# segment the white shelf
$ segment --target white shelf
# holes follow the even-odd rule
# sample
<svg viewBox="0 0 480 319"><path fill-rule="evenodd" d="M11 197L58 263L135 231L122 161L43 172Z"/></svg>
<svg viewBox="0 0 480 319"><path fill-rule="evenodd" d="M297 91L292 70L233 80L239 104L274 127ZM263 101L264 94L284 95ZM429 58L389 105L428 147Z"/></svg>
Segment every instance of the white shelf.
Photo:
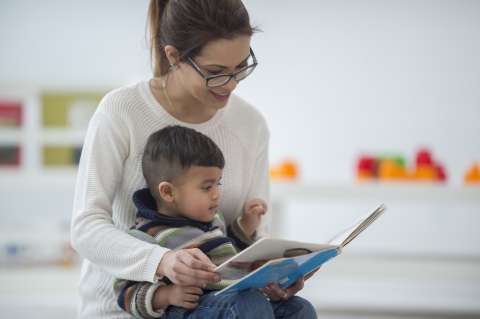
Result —
<svg viewBox="0 0 480 319"><path fill-rule="evenodd" d="M406 200L425 201L467 201L480 202L480 186L454 186L430 183L362 183L346 185L332 185L308 183L288 182L276 182L272 184L272 200L287 200L300 199L304 200L331 199L351 198L356 199Z"/></svg>
<svg viewBox="0 0 480 319"><path fill-rule="evenodd" d="M24 138L24 133L22 129L20 128L0 128L0 142L2 145L9 144L17 144L21 143L23 138Z"/></svg>
<svg viewBox="0 0 480 319"><path fill-rule="evenodd" d="M83 130L66 129L58 128L60 129L52 128L44 128L41 132L41 142L45 145L83 145L84 140L86 132Z"/></svg>
<svg viewBox="0 0 480 319"><path fill-rule="evenodd" d="M27 192L33 191L36 187L37 191L56 190L62 189L65 190L73 190L76 179L77 167L68 167L66 168L46 168L42 170L42 173L35 172L31 172L21 169L0 169L2 176L0 180L0 192L3 191L8 192L14 190L24 190Z"/></svg>

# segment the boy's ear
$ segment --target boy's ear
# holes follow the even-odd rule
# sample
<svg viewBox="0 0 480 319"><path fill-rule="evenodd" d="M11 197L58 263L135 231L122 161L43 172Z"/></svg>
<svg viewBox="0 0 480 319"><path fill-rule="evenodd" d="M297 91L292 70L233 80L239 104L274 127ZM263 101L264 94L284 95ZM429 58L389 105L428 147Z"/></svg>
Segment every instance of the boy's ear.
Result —
<svg viewBox="0 0 480 319"><path fill-rule="evenodd" d="M174 196L174 188L172 184L168 182L164 181L158 185L158 190L160 197L164 202L169 203L173 203L175 199Z"/></svg>

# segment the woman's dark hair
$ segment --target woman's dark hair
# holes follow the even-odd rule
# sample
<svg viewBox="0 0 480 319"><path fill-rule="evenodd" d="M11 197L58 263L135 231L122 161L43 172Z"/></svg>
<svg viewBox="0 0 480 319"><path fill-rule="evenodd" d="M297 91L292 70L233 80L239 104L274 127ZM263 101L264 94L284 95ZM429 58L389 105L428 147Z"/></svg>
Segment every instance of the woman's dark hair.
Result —
<svg viewBox="0 0 480 319"><path fill-rule="evenodd" d="M169 68L169 64L164 51L165 45L172 45L178 50L181 62L188 57L195 57L208 42L218 39L231 39L241 35L251 36L258 29L251 27L248 13L241 0L151 0L149 8L148 19L152 62L154 70L154 76L158 77L167 73Z"/></svg>
<svg viewBox="0 0 480 319"><path fill-rule="evenodd" d="M149 136L142 158L142 172L152 195L159 201L158 186L162 181L170 181L179 176L187 169L193 166L200 166L224 168L225 162L223 154L216 144L210 138L196 130L176 125L177 126L168 126L155 132Z"/></svg>

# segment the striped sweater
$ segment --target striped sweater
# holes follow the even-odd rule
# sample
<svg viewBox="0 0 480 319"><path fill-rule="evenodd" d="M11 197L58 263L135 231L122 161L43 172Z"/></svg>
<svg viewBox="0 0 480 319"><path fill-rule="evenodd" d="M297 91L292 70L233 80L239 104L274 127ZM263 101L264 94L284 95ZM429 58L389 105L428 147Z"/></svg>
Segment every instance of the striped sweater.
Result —
<svg viewBox="0 0 480 319"><path fill-rule="evenodd" d="M212 221L208 223L196 221L183 217L173 217L158 213L155 201L147 188L134 192L133 201L138 211L135 225L129 230L129 234L144 241L171 249L198 248L208 256L215 265L219 265L253 242L242 231L237 219L227 228L222 213L217 213ZM155 311L152 307L152 299L157 288L164 285L171 284L167 277L154 284L147 282L137 282L118 279L114 282L114 290L117 294L117 303L123 310L128 311L136 318L158 318L163 316L163 311ZM232 283L233 281L224 279L218 283L207 285L206 290L215 290L222 289Z"/></svg>

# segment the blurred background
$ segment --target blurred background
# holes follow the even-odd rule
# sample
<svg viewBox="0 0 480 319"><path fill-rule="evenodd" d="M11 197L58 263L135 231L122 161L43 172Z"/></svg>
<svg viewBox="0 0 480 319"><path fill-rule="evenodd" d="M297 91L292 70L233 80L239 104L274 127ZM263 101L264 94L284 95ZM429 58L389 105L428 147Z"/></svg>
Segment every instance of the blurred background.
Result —
<svg viewBox="0 0 480 319"><path fill-rule="evenodd" d="M322 243L382 202L388 206L387 213L306 284L302 294L314 303L321 318L480 318L480 121L480 1L470 0L393 0L321 1L245 0L253 23L263 31L253 36L252 45L260 64L254 74L239 86L236 92L263 112L271 129L272 231L276 236ZM102 95L114 88L151 78L149 52L145 35L148 0L60 1L0 0L0 318L67 318L75 316L80 259L69 246L69 227L76 169L88 121Z"/></svg>

